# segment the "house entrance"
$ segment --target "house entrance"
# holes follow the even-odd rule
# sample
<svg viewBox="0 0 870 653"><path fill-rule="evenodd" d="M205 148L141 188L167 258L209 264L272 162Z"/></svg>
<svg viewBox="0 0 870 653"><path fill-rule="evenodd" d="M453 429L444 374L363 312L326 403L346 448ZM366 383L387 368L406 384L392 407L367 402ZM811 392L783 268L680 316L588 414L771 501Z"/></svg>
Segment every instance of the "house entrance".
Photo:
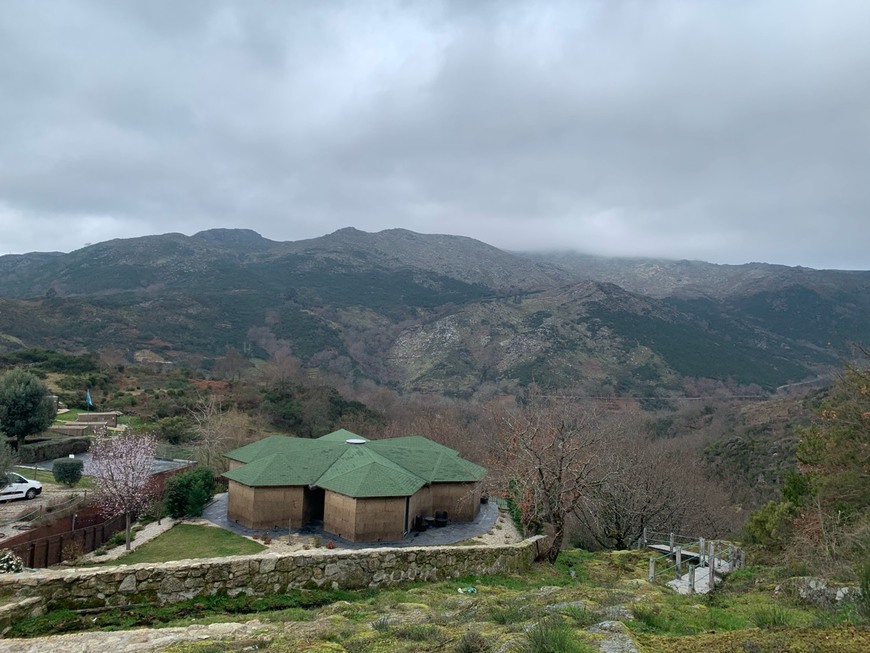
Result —
<svg viewBox="0 0 870 653"><path fill-rule="evenodd" d="M304 489L303 506L304 518L306 523L318 521L322 522L324 518L325 490L321 488L313 488L307 487Z"/></svg>

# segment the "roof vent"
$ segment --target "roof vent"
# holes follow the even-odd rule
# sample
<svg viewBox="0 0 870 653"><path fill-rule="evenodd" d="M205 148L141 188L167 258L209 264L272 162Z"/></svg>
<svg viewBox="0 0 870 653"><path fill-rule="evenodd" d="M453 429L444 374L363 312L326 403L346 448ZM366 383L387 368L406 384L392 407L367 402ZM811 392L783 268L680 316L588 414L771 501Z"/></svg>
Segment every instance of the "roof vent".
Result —
<svg viewBox="0 0 870 653"><path fill-rule="evenodd" d="M352 444L356 445L363 444L367 441L366 440L361 438L351 438L346 440L347 445L348 444Z"/></svg>

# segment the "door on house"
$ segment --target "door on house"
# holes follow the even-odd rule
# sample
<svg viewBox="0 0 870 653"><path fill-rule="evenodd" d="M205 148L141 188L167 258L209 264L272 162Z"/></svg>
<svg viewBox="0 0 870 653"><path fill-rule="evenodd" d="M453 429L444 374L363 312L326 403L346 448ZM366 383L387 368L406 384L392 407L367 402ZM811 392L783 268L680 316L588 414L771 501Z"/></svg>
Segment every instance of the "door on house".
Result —
<svg viewBox="0 0 870 653"><path fill-rule="evenodd" d="M304 512L306 522L322 522L324 518L325 490L321 488L309 488L304 489Z"/></svg>

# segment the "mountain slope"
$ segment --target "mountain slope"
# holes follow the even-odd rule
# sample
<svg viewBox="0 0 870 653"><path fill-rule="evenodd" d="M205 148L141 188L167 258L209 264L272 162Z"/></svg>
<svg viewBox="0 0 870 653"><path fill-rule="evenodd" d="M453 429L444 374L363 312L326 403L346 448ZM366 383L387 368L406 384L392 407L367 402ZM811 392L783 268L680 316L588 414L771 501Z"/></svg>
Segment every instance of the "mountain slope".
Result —
<svg viewBox="0 0 870 653"><path fill-rule="evenodd" d="M399 229L370 234L347 228L320 238L288 243L270 241L249 230L210 230L191 236L168 234L100 243L68 254L34 254L0 258L0 343L1 348L52 347L74 352L110 348L131 358L136 351L150 350L169 360L211 360L232 347L263 358L279 342L307 364L408 389L468 395L485 388L510 388L530 382L600 394L653 398L679 392L686 379L709 378L734 384L757 384L767 388L807 378L838 361L852 341L870 342L869 273L844 273L760 265L716 266L702 263L605 260L588 257L531 259L464 237L419 234Z"/></svg>

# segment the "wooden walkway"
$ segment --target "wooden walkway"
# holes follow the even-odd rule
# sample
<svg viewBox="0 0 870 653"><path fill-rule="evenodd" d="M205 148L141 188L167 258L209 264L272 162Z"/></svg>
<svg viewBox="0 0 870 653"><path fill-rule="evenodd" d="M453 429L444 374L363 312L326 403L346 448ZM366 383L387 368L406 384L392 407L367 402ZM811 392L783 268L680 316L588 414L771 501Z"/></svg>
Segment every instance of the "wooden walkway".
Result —
<svg viewBox="0 0 870 653"><path fill-rule="evenodd" d="M652 583L659 577L671 576L672 580L666 582L668 586L682 594L707 593L713 590L720 577L734 569L743 567L744 552L729 543L712 541L707 541L703 538L694 538L668 533L654 533L644 529L641 546L659 554L651 558L648 579Z"/></svg>

